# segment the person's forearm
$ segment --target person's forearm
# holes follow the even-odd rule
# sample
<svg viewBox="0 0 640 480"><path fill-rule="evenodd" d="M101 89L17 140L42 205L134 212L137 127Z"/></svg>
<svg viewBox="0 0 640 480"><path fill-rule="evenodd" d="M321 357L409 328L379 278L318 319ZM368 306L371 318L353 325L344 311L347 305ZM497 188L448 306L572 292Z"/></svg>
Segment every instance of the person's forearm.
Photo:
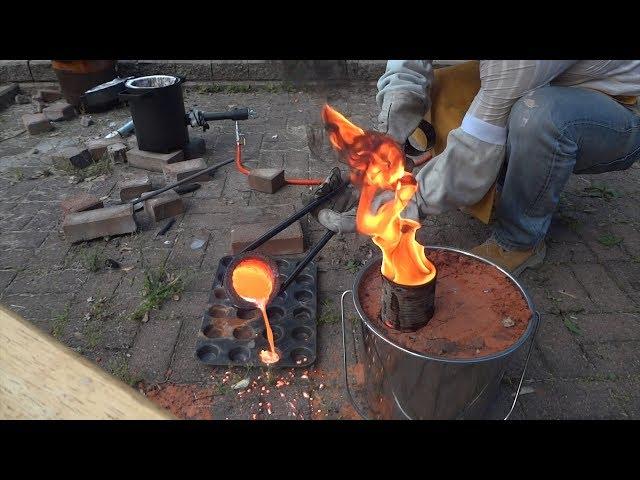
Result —
<svg viewBox="0 0 640 480"><path fill-rule="evenodd" d="M430 60L389 60L385 72L378 82L378 92L376 99L380 109L378 130L394 138L398 143L403 144L416 128L430 107L430 90L433 79L433 70Z"/></svg>
<svg viewBox="0 0 640 480"><path fill-rule="evenodd" d="M415 197L421 218L438 214L464 206L469 206L479 202L495 181L504 158L505 145L485 142L474 137L465 132L461 127L450 132L445 150L426 164L416 175L419 189Z"/></svg>
<svg viewBox="0 0 640 480"><path fill-rule="evenodd" d="M431 60L388 60L385 73L381 76L377 84L378 92L376 99L379 107L383 106L385 96L390 93L392 94L401 93L409 94L421 100L425 107L425 111L430 108L430 98L429 96L431 85L433 81L433 69Z"/></svg>

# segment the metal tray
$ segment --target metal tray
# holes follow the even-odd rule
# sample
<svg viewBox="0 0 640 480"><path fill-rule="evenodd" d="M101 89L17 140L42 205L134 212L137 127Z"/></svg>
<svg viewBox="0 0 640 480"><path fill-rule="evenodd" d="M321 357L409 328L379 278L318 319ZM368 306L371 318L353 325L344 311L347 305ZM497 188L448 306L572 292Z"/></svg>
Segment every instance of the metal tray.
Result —
<svg viewBox="0 0 640 480"><path fill-rule="evenodd" d="M196 357L203 363L214 366L266 366L259 360L259 351L269 349L263 319L259 310L237 308L230 299L223 285L224 273L234 257L226 256L220 259L213 283L208 305L203 315L203 319L196 346ZM266 309L274 336L276 350L280 355L280 360L271 367L307 367L315 362L316 356L317 334L316 322L317 312L317 265L311 261L286 290L275 298ZM277 264L283 282L295 268L300 258L273 257Z"/></svg>

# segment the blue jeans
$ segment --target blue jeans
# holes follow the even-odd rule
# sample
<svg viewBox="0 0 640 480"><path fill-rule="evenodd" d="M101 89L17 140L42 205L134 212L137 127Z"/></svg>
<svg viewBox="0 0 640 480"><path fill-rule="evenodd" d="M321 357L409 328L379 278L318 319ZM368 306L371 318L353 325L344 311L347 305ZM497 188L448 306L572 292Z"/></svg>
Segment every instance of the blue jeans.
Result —
<svg viewBox="0 0 640 480"><path fill-rule="evenodd" d="M506 170L502 185L500 200L497 206L493 235L498 244L509 250L525 250L531 248L543 239L550 225L551 219L559 201L560 195L572 173L585 174L600 173L627 169L640 158L640 115L617 102L607 95L596 91L575 87L546 86L538 89L521 98L513 107L510 115L506 151Z"/></svg>

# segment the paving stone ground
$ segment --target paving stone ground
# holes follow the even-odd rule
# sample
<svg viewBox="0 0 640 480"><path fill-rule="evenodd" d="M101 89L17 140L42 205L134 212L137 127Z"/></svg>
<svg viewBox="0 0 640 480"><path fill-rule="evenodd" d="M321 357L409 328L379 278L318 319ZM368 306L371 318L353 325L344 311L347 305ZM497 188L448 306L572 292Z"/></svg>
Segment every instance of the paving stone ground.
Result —
<svg viewBox="0 0 640 480"><path fill-rule="evenodd" d="M229 165L198 190L185 196L187 210L165 236L156 238L157 228L141 211L135 215L140 226L138 233L70 246L61 233L60 200L75 193L87 192L104 198L105 205L119 198L115 182L134 169L118 165L111 174L77 183L51 165L51 153L58 148L110 132L109 122L121 123L129 116L125 107L92 116L96 124L84 128L77 120L56 123L54 131L33 137L24 131L19 119L33 107L15 104L0 112L0 301L120 378L140 388L161 388L164 384L196 385L209 393L213 418L250 418L315 419L358 418L347 399L343 383L339 304L340 293L352 286L354 265L369 258L376 249L369 239L352 235L334 238L318 257L320 302L318 358L314 366L305 370L226 369L206 367L194 357L194 345L218 260L229 251L229 232L235 222L255 222L281 218L302 205L307 188L288 185L273 195L250 191L245 178ZM526 389L511 418L521 419L640 418L640 164L630 170L595 176L572 176L547 238L549 258L539 270L525 272L521 278L543 318L524 383ZM359 86L333 91L221 93L185 92L185 105L216 111L233 105L254 107L259 116L241 124L246 136L245 160L249 167L284 167L288 176L324 177L333 164L331 155L318 160L308 147L307 125L319 126L320 108L326 101L364 127L373 127L376 115L373 87ZM490 229L460 212L429 219L419 234L423 243L468 249L485 240ZM144 323L129 318L140 302L146 272L165 263L170 272L187 274L188 282L178 300L169 300ZM232 123L213 123L207 133L190 129L190 134L206 139L208 165L228 158L235 152ZM500 418L509 408L524 359L520 354L508 369L490 418ZM358 382L357 353L362 346L357 337L349 342L350 381ZM320 238L324 230L312 221L302 222L307 248ZM122 264L121 270L90 269L95 258L110 258ZM191 240L205 237L207 244L199 251L190 250ZM246 377L252 382L246 389L234 390L231 386ZM151 174L152 181L162 181L162 174Z"/></svg>

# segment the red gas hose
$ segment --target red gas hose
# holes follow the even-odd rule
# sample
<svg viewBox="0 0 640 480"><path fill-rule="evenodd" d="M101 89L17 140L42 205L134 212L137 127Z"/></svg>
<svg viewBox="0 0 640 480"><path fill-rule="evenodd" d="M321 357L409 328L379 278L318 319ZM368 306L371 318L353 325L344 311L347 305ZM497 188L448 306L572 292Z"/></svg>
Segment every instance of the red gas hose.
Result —
<svg viewBox="0 0 640 480"><path fill-rule="evenodd" d="M289 178L284 180L287 184L294 185L310 186L321 185L325 181L320 179L311 179L293 178ZM235 162L237 170L244 175L248 175L250 172L242 163L242 145L239 141L236 144L236 155Z"/></svg>

